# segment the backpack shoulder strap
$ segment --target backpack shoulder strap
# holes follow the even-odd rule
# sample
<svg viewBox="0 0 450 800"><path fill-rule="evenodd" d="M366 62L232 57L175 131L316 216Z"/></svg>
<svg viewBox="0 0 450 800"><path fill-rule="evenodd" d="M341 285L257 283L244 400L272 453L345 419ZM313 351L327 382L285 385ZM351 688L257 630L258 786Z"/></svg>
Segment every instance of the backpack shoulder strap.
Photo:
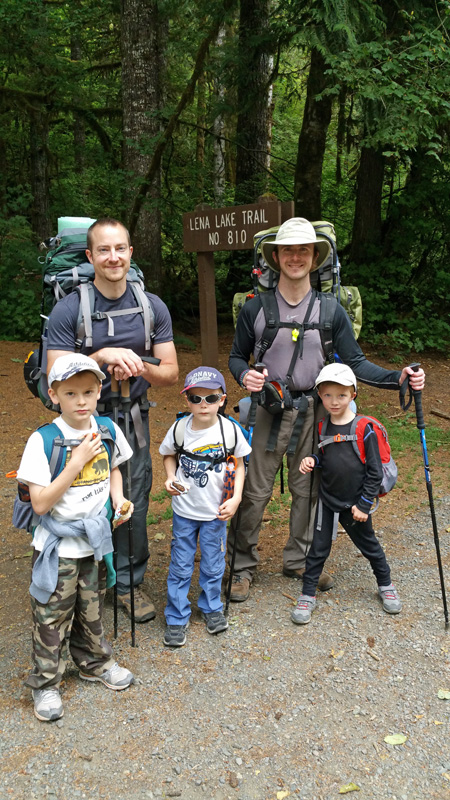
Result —
<svg viewBox="0 0 450 800"><path fill-rule="evenodd" d="M92 316L94 312L95 295L93 285L91 281L86 281L81 283L75 289L78 293L80 298L77 322L77 331L75 345L75 352L79 352L83 343L84 338L86 348L92 348L93 344L92 335Z"/></svg>
<svg viewBox="0 0 450 800"><path fill-rule="evenodd" d="M129 283L136 299L137 303L142 307L144 324L145 338L145 347L146 351L150 351L152 334L154 329L154 311L150 299L145 292L141 281L131 280Z"/></svg>
<svg viewBox="0 0 450 800"><path fill-rule="evenodd" d="M186 411L176 420L173 432L174 440L174 448L177 454L183 450L186 425L189 414Z"/></svg>
<svg viewBox="0 0 450 800"><path fill-rule="evenodd" d="M275 291L273 289L266 292L262 292L258 295L262 306L265 318L265 327L261 339L261 347L258 356L258 361L262 361L265 354L272 344L278 332L280 325L280 319L279 310L275 295Z"/></svg>
<svg viewBox="0 0 450 800"><path fill-rule="evenodd" d="M43 440L45 454L49 463L50 472L52 481L57 477L62 470L65 459L65 455L67 447L64 442L60 428L54 423L49 423L41 426L37 429ZM58 444L58 439L60 440Z"/></svg>
<svg viewBox="0 0 450 800"><path fill-rule="evenodd" d="M321 292L316 294L319 297L320 303L319 330L326 363L334 362L334 352L332 332L333 321L337 305L337 299L330 293L325 293Z"/></svg>
<svg viewBox="0 0 450 800"><path fill-rule="evenodd" d="M221 430L222 439L225 450L225 457L228 458L228 456L233 455L237 444L237 423L231 418L225 415L219 414L218 417Z"/></svg>

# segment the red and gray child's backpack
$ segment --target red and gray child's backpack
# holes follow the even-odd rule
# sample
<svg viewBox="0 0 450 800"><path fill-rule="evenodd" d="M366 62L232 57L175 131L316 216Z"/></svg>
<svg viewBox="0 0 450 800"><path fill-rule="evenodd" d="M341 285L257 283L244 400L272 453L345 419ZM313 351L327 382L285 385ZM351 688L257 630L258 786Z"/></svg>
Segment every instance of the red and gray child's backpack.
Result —
<svg viewBox="0 0 450 800"><path fill-rule="evenodd" d="M392 456L387 432L383 425L375 418L370 416L356 415L351 425L350 433L346 435L340 434L326 437L327 426L330 418L328 414L324 419L319 422L319 448L321 449L329 444L347 441L352 441L354 450L364 465L366 461L364 438L364 433L368 422L372 425L373 429L377 436L379 450L382 464L383 476L380 488L379 496L384 496L394 487L397 481L398 473L398 468Z"/></svg>

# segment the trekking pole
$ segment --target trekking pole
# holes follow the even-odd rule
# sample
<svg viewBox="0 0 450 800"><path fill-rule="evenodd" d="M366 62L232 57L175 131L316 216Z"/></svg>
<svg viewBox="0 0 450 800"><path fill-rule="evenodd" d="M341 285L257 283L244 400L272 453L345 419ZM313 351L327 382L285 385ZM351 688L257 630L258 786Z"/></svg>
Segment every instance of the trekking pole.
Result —
<svg viewBox="0 0 450 800"><path fill-rule="evenodd" d="M128 521L128 542L129 564L130 594L131 643L131 647L135 647L135 608L134 585L134 544L132 514ZM130 381L127 379L120 382L120 397L121 409L124 415L125 438L131 447L130 418L131 403L130 392ZM126 490L127 498L131 499L131 463L129 458L126 462Z"/></svg>
<svg viewBox="0 0 450 800"><path fill-rule="evenodd" d="M441 590L445 621L445 629L449 629L449 620L444 579L439 540L433 497L432 487L425 434L425 424L422 405L422 391L412 390L412 395L414 399L417 423L417 428L419 429L425 473L426 485L428 494L434 539L439 571ZM403 410L407 410L411 402L411 398L406 405L404 401L404 393L400 392L400 403ZM409 365L414 371L418 371L420 364L416 363Z"/></svg>
<svg viewBox="0 0 450 800"><path fill-rule="evenodd" d="M118 634L118 611L117 588L117 560L118 556L117 541L117 529L113 528L112 530L113 548L113 564L116 575L116 580L113 589L113 613L114 635L114 639L116 639ZM119 385L118 381L112 374L111 379L111 388L110 397L113 413L113 422L118 426L118 413L120 400Z"/></svg>
<svg viewBox="0 0 450 800"><path fill-rule="evenodd" d="M225 615L227 615L229 607L236 555L238 534L240 533L241 517L241 510L242 502L240 504L237 511L235 534L233 544L229 575L226 593L225 611ZM246 426L249 433L248 441L250 446L252 441L253 431L256 420L256 413L258 402L259 392L252 392L251 397L251 403ZM255 371L262 373L265 368L265 364L261 362L257 362L254 366Z"/></svg>
<svg viewBox="0 0 450 800"><path fill-rule="evenodd" d="M131 643L131 647L135 647L135 606L134 583L134 542L132 514L128 521L128 540L129 562L130 594ZM130 417L131 409L130 384L130 379L125 379L120 382L120 404L124 417L124 423L125 435L127 442L131 445ZM126 489L127 499L131 500L132 492L131 463L130 458L126 462ZM142 361L156 365L160 365L160 359L150 356L146 357L142 357Z"/></svg>

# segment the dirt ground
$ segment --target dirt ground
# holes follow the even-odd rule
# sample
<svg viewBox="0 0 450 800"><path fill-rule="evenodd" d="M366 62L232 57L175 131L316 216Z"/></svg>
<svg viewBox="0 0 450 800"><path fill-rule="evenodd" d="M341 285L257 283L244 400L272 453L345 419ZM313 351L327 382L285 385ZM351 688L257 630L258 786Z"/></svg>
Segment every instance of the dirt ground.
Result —
<svg viewBox="0 0 450 800"><path fill-rule="evenodd" d="M23 599L29 576L30 541L26 533L15 530L10 523L12 503L16 489L16 482L5 477L6 472L17 468L27 438L38 426L52 420L53 414L44 408L39 399L33 397L23 381L23 362L30 350L36 347L36 343L1 342L0 359L0 390L2 431L1 454L2 471L0 477L0 513L3 521L0 554L0 574L4 596L9 595L8 605L0 602L0 627L24 622L28 617L28 608ZM170 502L164 490L164 473L158 448L177 411L183 408L183 399L179 395L185 374L202 362L199 337L192 339L193 347L177 346L180 371L179 387L154 388L148 395L157 405L150 411L153 466L153 486L149 520L149 540L153 543L154 561L162 563L161 567L154 565L153 581L163 584L166 574L168 549L170 540ZM425 485L419 436L417 431L417 448L394 454L399 468L400 481L394 492L381 502L377 515L377 527L382 527L395 506L396 516L405 517L419 505L426 505L428 501ZM432 424L444 430L450 430L450 420L431 414L431 409L439 410L450 416L450 362L434 354L416 358L412 354L409 361L419 360L426 373L426 391L422 394L426 426ZM397 392L384 392L359 385L358 407L369 414L385 414L388 419L397 419L401 414ZM261 537L261 568L278 556L281 564L281 552L287 531L287 515L288 495L284 495L282 503L270 505L265 520L271 515L277 516L278 536ZM230 375L227 365L233 332L229 329L221 333L219 345L219 367L227 380L228 400L227 412L233 414L233 407L243 394ZM435 499L448 492L448 453L443 458L429 459ZM392 368L392 362L365 346L366 355L381 365ZM415 427L415 416L411 408L407 422Z"/></svg>
<svg viewBox="0 0 450 800"><path fill-rule="evenodd" d="M19 760L26 755L31 758L33 737L43 737L42 726L37 723L33 728L29 695L22 687L22 682L30 666L28 651L29 631L30 627L28 593L31 547L29 535L15 530L11 524L12 503L16 490L16 482L5 477L7 471L17 469L27 437L40 425L51 420L52 414L45 409L38 399L33 398L23 380L23 361L34 343L2 342L0 352L0 388L2 427L0 493L0 512L3 522L0 538L0 575L2 590L0 597L0 627L5 645L0 657L0 665L7 680L0 695L0 714L6 719L11 718L11 734L5 729L1 735L24 738L23 730L30 728L30 749L17 747L17 769L25 781L29 781L29 772ZM141 650L132 652L129 643L129 622L120 614L117 648L127 665L145 677L146 673L157 668L161 687L167 686L167 692L171 691L172 680L171 671L177 665L186 663L190 678L178 685L178 692L183 693L188 703L193 681L196 686L198 659L214 661L213 646L225 654L233 647L231 636L221 642L204 642L202 626L193 614L192 639L192 652L185 647L179 659L162 647L161 638L164 623L165 585L170 556L170 533L171 515L170 502L163 488L164 480L161 458L158 453L158 448L177 411L183 407L179 394L186 372L202 363L200 341L194 339L195 349L179 346L180 381L178 387L152 390L150 395L157 405L151 411L152 452L154 468L154 481L149 513L148 533L151 552L151 561L146 578L151 587L151 593L157 609L157 620L149 626L140 626L136 636ZM281 637L279 655L286 659L292 640L292 623L279 622L279 602L286 604L295 599L290 593L296 594L295 582L283 581L279 572L282 561L282 549L287 536L289 498L287 494L280 496L278 486L274 492L274 497L267 509L259 546L261 562L252 603L232 607L233 614L238 614L233 631L235 638L243 625L250 620L263 597L270 615L274 614L279 631L286 625L284 650ZM399 468L400 477L398 485L393 492L381 501L376 520L376 530L400 528L410 523L414 531L417 512L426 515L428 505L419 435L416 429L415 446L393 453ZM419 358L427 374L426 390L422 396L427 427L434 425L433 438L439 437L439 430L449 431L450 420L431 413L432 408L450 416L450 363L441 357L429 354ZM415 416L412 412L406 417L400 412L397 392L382 392L361 386L358 398L359 409L375 416L382 414L394 422L401 416L407 423L415 428ZM435 451L430 460L435 501L449 495L448 466L448 448L444 447ZM230 377L227 366L232 330L221 332L219 366L227 380L229 396L228 412L232 413L232 409L243 393ZM417 530L415 537L415 555L418 559L422 549L428 551L422 560L412 559L418 566L414 571L425 569L431 572L435 584L437 576L435 553L431 540ZM411 600L402 614L398 629L394 624L389 629L391 651L398 646L395 636L406 636L415 628L415 637L418 633L415 607ZM411 555L402 537L389 536L390 561L406 564ZM337 574L344 572L346 561L344 537L338 537L336 550ZM211 797L215 799L229 796L216 789L209 794L194 784L191 794L183 792L183 798ZM365 351L369 358L386 366L392 366L393 362L366 347ZM253 793L249 790L242 798L288 796L274 790L269 795L255 788ZM73 679L70 674L65 690L68 701L72 697L74 707L77 696ZM239 669L245 640L235 639L241 650L235 650L232 665ZM29 797L28 789L8 790L8 794L2 795L0 779L0 797ZM450 521L446 520L439 530L447 548ZM41 793L30 795L41 800L46 794L50 779L43 776ZM2 770L7 774L14 773L14 761L9 755ZM361 794L361 800L383 797L390 798L391 794L383 794L380 787L380 793ZM332 599L323 601L324 625L327 613L333 613ZM141 695L127 697L128 708L133 702L139 709L139 699L146 690L141 689ZM105 626L111 631L112 611L107 608ZM421 613L423 620L423 636L427 636L429 617ZM419 800L419 796L408 792L397 796L409 800ZM439 595L434 591L440 628L441 611ZM443 781L450 781L450 762L447 758L449 778L436 779L436 784L441 786ZM450 797L439 789L428 797ZM226 786L233 786L231 776L233 772L226 773ZM143 662L145 646L150 644L152 649ZM214 668L206 661L202 668L206 673ZM128 798L141 797L137 792L129 794L129 787L126 793ZM322 640L320 636L312 640L316 649ZM407 780L405 768L398 785ZM199 710L208 699L202 694ZM233 721L227 720L229 731L234 730ZM352 557L352 569L358 569L356 559ZM85 794L80 792L75 796L94 797L92 793ZM261 664L269 657L264 648ZM157 738L154 730L149 735L156 744ZM309 800L317 795L312 791L305 796ZM181 792L169 793L163 796L181 796ZM155 796L142 790L142 797ZM67 736L71 735L73 724L67 728ZM219 752L218 760L229 758ZM62 791L56 800L67 797ZM430 529L426 536L431 537L431 524L425 526ZM113 702L107 696L101 703ZM247 713L245 707L241 712L245 720ZM359 590L357 584L352 591L355 595ZM384 621L386 631L391 620ZM14 748L7 749L5 744L5 752L14 752ZM152 753L158 760L157 747ZM184 714L180 704L180 720ZM334 573L333 557L330 572ZM272 673L267 680L276 680ZM40 746L44 746L44 739L39 739ZM243 627L241 636L248 635ZM275 632L263 634L274 637ZM233 797L241 799L233 790ZM81 759L88 758L82 751ZM211 676L201 678L208 682ZM378 657L373 655L369 662ZM313 686L316 679L312 674ZM415 668L414 675L420 675ZM20 701L18 707L14 698ZM417 719L424 716L420 712ZM274 595L274 586L278 594ZM160 731L161 740L164 734Z"/></svg>

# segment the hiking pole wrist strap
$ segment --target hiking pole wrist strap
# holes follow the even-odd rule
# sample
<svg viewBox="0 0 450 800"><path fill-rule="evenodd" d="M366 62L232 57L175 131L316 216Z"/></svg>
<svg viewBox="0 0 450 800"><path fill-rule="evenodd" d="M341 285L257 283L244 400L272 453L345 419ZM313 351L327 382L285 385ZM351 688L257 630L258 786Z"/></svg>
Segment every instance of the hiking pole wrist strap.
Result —
<svg viewBox="0 0 450 800"><path fill-rule="evenodd" d="M419 428L425 428L422 408L421 391L413 391L410 384L408 375L400 386L399 396L400 406L402 410L406 412L410 407L414 396L418 427ZM418 371L420 364L416 362L409 365L414 371ZM420 426L419 424L419 408L420 410ZM408 391L408 400L405 399Z"/></svg>

